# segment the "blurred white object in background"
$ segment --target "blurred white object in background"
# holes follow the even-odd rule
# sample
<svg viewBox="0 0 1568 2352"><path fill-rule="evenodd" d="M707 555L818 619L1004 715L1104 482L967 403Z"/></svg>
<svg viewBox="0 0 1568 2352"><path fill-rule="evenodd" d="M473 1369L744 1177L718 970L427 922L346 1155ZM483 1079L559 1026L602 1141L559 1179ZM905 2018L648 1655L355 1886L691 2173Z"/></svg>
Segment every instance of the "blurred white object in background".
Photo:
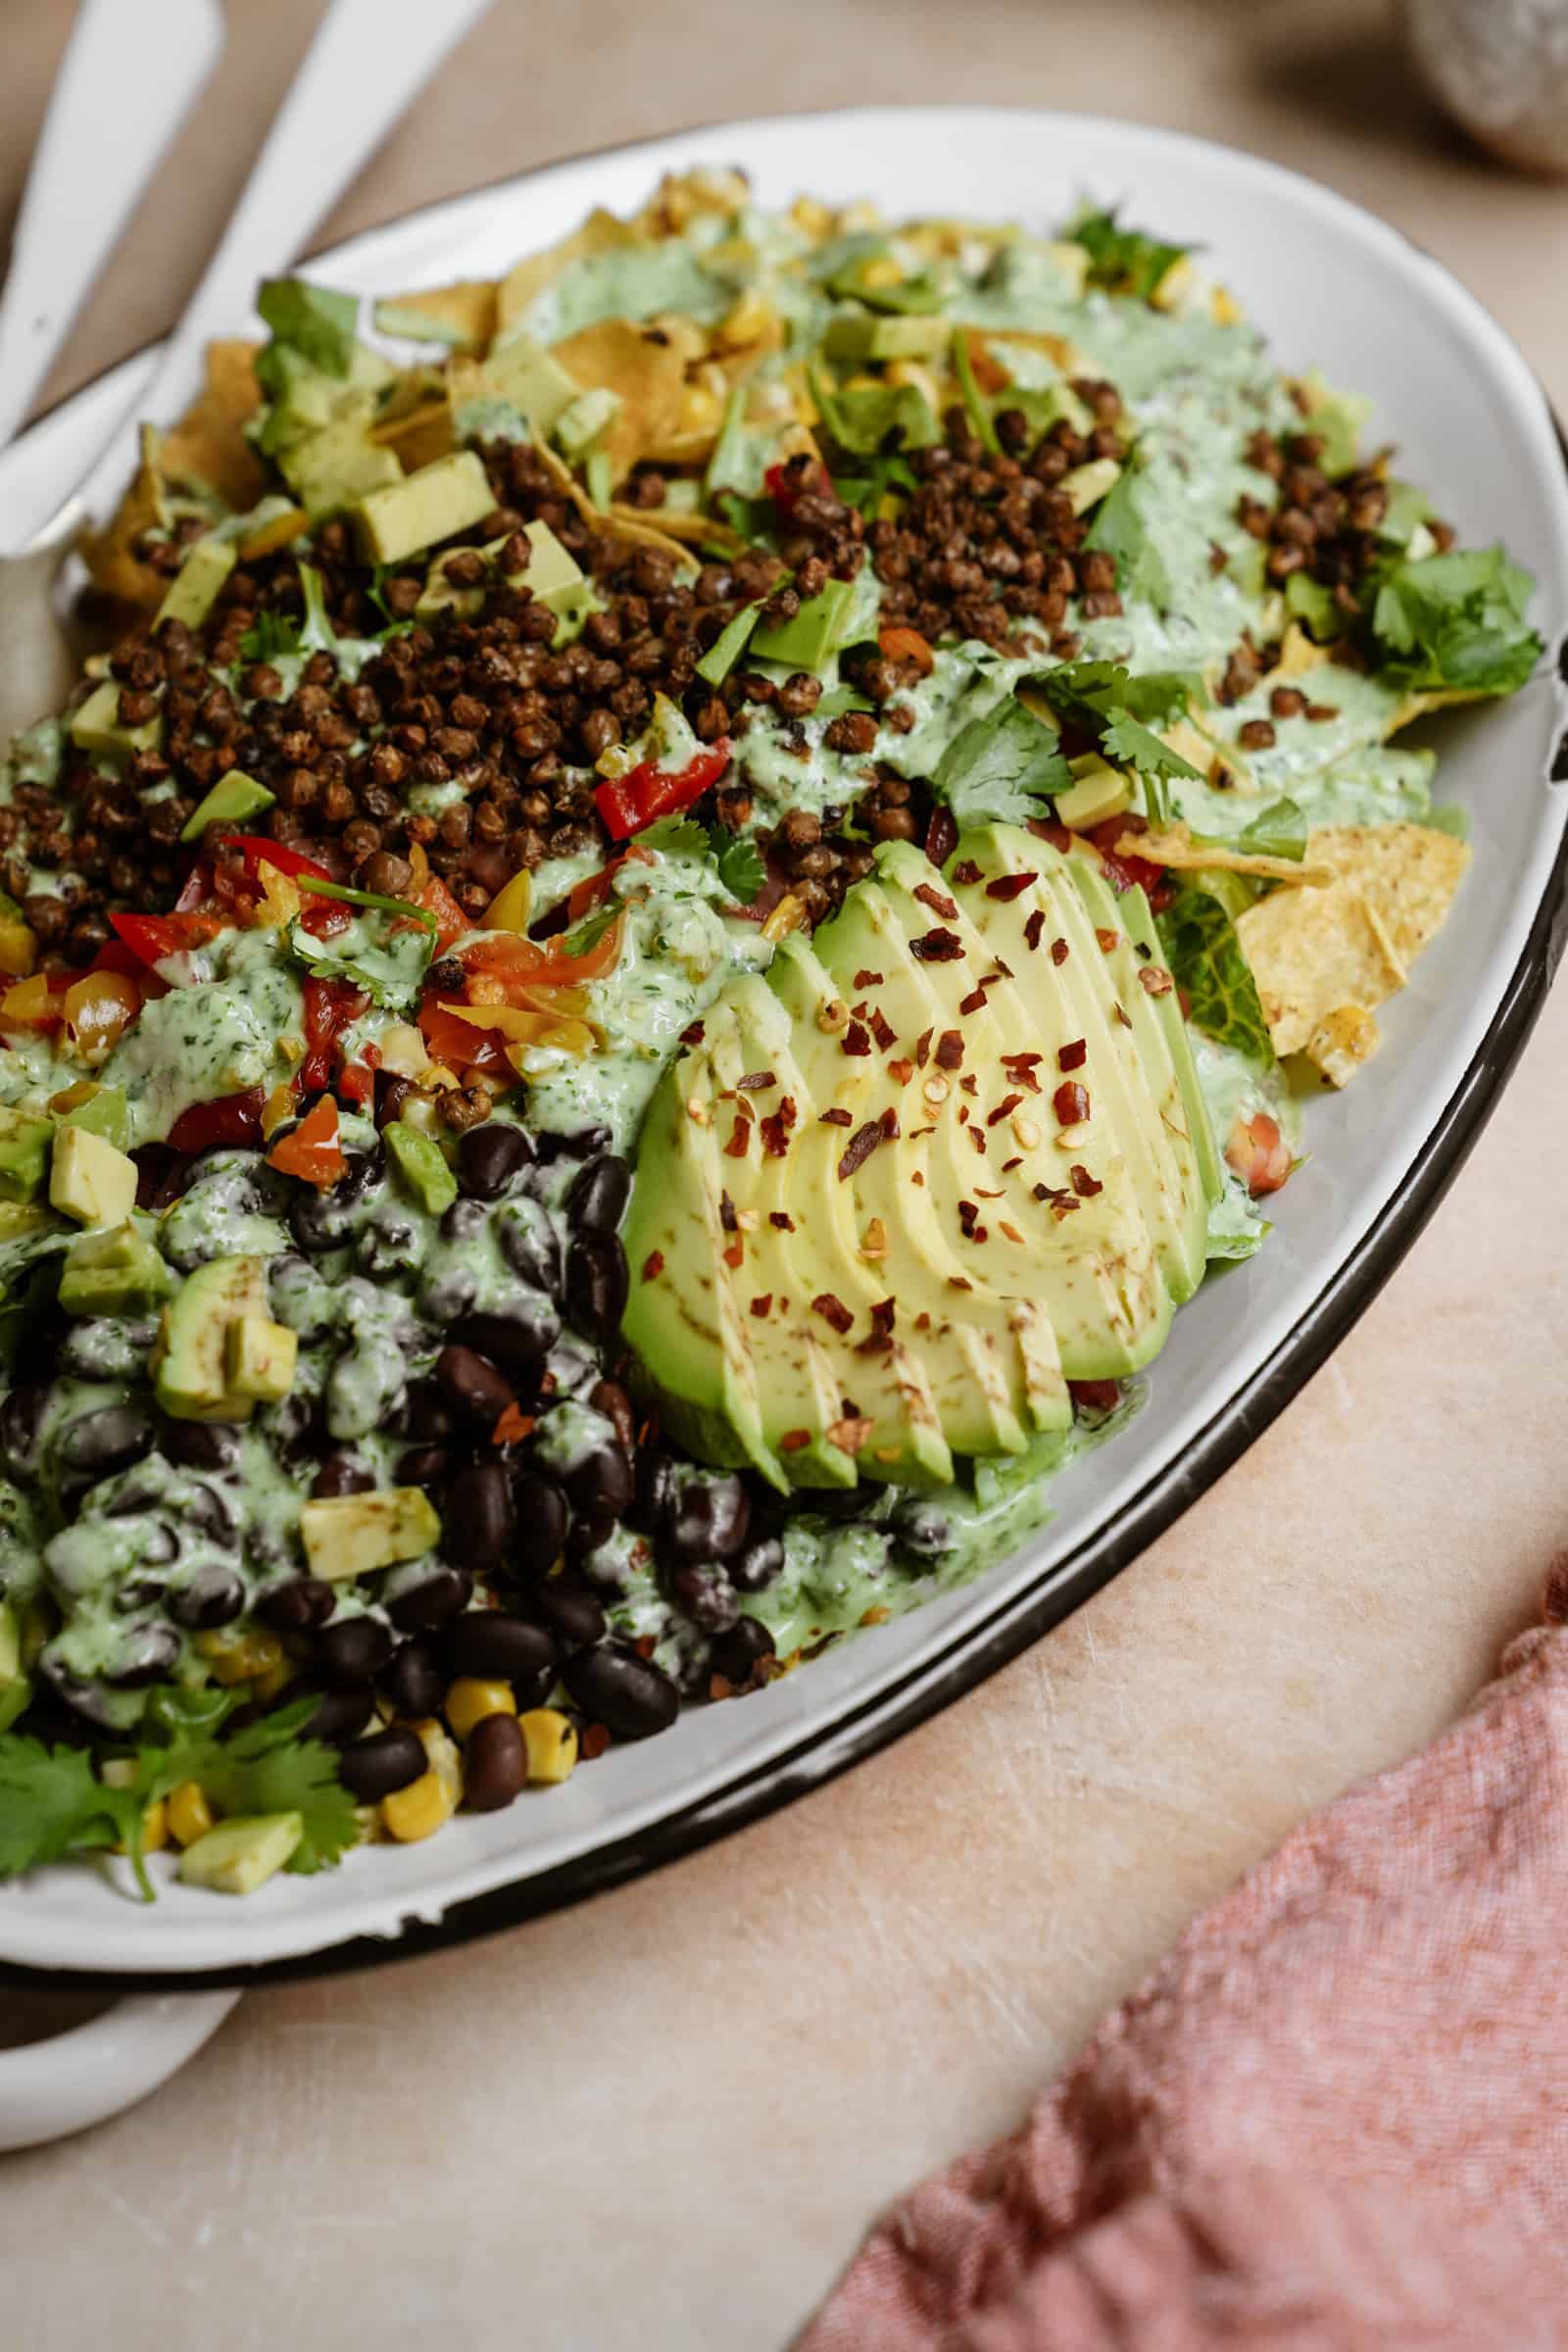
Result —
<svg viewBox="0 0 1568 2352"><path fill-rule="evenodd" d="M1404 28L1415 62L1434 94L1477 141L1507 162L1529 171L1568 173L1568 0L1403 0Z"/></svg>

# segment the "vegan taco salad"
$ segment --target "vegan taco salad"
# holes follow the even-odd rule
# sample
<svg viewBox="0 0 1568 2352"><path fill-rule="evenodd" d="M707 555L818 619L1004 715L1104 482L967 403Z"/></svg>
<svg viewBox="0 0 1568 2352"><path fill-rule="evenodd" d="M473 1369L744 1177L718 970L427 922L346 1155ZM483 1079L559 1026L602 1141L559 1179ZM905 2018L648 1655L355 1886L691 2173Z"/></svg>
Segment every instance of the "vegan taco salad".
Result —
<svg viewBox="0 0 1568 2352"><path fill-rule="evenodd" d="M1499 547L1466 548L1368 433L1369 403L1280 368L1200 256L1090 208L1045 239L1008 224L885 222L867 206L762 212L735 173L668 179L633 220L603 214L506 275L366 303L302 277L261 287L268 342L215 345L203 397L172 431L148 428L122 511L84 549L95 611L114 624L65 710L17 739L0 792L0 1876L110 1849L130 1891L166 1874L233 1893L554 1786L699 1703L733 1703L999 1558L1050 1513L1053 1473L1128 1423L1180 1304L1265 1241L1315 1091L1376 1082L1379 1018L1447 917L1471 853L1406 726L1443 703L1512 693L1537 665L1528 578Z"/></svg>

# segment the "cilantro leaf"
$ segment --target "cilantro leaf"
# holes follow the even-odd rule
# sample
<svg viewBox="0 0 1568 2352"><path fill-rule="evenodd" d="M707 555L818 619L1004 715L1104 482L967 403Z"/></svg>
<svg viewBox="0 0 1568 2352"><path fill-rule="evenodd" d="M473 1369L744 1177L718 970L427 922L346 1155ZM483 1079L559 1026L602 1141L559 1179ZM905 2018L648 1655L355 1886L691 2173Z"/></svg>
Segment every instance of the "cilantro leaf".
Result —
<svg viewBox="0 0 1568 2352"><path fill-rule="evenodd" d="M1142 598L1163 612L1170 609L1176 596L1166 563L1148 527L1145 506L1147 487L1138 464L1129 462L1099 506L1085 542L1088 549L1109 553L1116 560L1118 584L1124 595Z"/></svg>
<svg viewBox="0 0 1568 2352"><path fill-rule="evenodd" d="M1255 983L1236 932L1229 906L1199 878L1182 890L1170 907L1156 919L1170 972L1189 1001L1193 1024L1211 1038L1266 1067L1274 1065L1275 1054Z"/></svg>
<svg viewBox="0 0 1568 2352"><path fill-rule="evenodd" d="M0 1740L0 1881L74 1852L106 1847L128 1836L143 1800L131 1791L111 1789L99 1782L88 1750L63 1746L51 1749L32 1738L11 1736Z"/></svg>
<svg viewBox="0 0 1568 2352"><path fill-rule="evenodd" d="M1093 737L1105 758L1143 777L1150 815L1162 822L1168 813L1161 780L1173 777L1200 780L1198 770L1153 731L1156 726L1169 725L1184 714L1199 683L1185 672L1149 672L1135 677L1122 665L1102 660L1072 662L1030 676L1029 687L1043 696L1060 715Z"/></svg>
<svg viewBox="0 0 1568 2352"><path fill-rule="evenodd" d="M731 896L744 905L752 905L761 890L766 878L765 863L756 841L749 836L730 835L721 825L716 824L709 829L708 841L716 862L719 879Z"/></svg>
<svg viewBox="0 0 1568 2352"><path fill-rule="evenodd" d="M309 1875L334 1862L359 1839L354 1800L339 1779L337 1752L322 1742L297 1737L319 1703L312 1696L243 1729L223 1742L209 1739L200 1743L200 1754L172 1749L162 1776L171 1788L181 1784L172 1773L197 1780L220 1814L231 1817L298 1812L303 1822L303 1837L287 1867L294 1874Z"/></svg>
<svg viewBox="0 0 1568 2352"><path fill-rule="evenodd" d="M283 614L270 610L262 610L254 625L240 638L239 653L248 662L271 662L294 654L300 649L300 626Z"/></svg>
<svg viewBox="0 0 1568 2352"><path fill-rule="evenodd" d="M1066 231L1071 240L1083 246L1089 255L1088 284L1149 302L1171 268L1196 248L1163 241L1146 231L1121 227L1115 208L1080 217Z"/></svg>
<svg viewBox="0 0 1568 2352"><path fill-rule="evenodd" d="M1304 570L1291 574L1286 584L1285 599L1288 612L1300 622L1314 642L1325 643L1344 634L1348 616L1338 606L1332 589L1314 580Z"/></svg>
<svg viewBox="0 0 1568 2352"><path fill-rule="evenodd" d="M1285 797L1270 804L1250 822L1236 838L1238 848L1248 852L1299 861L1305 855L1307 828L1303 812L1292 799Z"/></svg>
<svg viewBox="0 0 1568 2352"><path fill-rule="evenodd" d="M286 277L263 281L257 294L257 309L277 342L294 350L313 367L329 375L346 378L353 363L359 308L358 297L333 291L301 278Z"/></svg>
<svg viewBox="0 0 1568 2352"><path fill-rule="evenodd" d="M588 914L562 937L561 945L564 953L571 957L584 956L595 947L618 918L622 910L618 900L612 899Z"/></svg>
<svg viewBox="0 0 1568 2352"><path fill-rule="evenodd" d="M932 789L961 826L981 820L1025 821L1042 813L1040 803L1072 783L1072 773L1051 730L1010 695L985 716L971 721L948 746L932 779Z"/></svg>
<svg viewBox="0 0 1568 2352"><path fill-rule="evenodd" d="M1532 574L1511 563L1500 545L1486 549L1457 551L1396 564L1383 572L1372 612L1371 628L1385 650L1382 675L1414 691L1452 690L1498 696L1514 691L1528 680L1543 651L1542 640L1524 619L1535 584Z"/></svg>
<svg viewBox="0 0 1568 2352"><path fill-rule="evenodd" d="M292 958L318 977L345 981L363 990L378 1007L407 1012L416 1005L432 954L435 931L420 909L397 907L397 922L420 916L417 926L400 930L393 921L371 926L371 939L347 950L339 939L318 938L304 929L298 919L288 925L286 944Z"/></svg>

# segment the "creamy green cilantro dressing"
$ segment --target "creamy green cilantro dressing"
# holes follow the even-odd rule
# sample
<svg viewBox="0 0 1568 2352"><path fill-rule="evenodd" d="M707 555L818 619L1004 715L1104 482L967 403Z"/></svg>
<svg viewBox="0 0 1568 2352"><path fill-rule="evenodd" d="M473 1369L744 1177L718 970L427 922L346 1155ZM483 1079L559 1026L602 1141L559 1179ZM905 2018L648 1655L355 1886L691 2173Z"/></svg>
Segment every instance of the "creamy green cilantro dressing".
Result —
<svg viewBox="0 0 1568 2352"><path fill-rule="evenodd" d="M132 1146L164 1137L182 1110L197 1103L259 1086L270 1089L287 1081L299 1061L283 1053L283 1041L291 1040L303 1051L303 973L286 959L274 930L261 929L223 931L208 948L164 959L162 974L174 983L166 997L144 1004L140 1017L114 1050L99 1074L103 1083L125 1091Z"/></svg>

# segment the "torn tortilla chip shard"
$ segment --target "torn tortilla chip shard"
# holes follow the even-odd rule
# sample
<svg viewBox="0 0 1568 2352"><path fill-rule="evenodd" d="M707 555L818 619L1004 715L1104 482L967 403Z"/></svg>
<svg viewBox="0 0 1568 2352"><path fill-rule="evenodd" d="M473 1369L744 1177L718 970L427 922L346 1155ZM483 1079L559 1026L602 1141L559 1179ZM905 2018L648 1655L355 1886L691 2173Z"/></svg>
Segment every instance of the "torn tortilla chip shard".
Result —
<svg viewBox="0 0 1568 2352"><path fill-rule="evenodd" d="M1220 869L1285 884L1320 888L1335 880L1337 868L1313 858L1294 860L1266 854L1248 852L1209 842L1195 841L1188 826L1180 824L1121 835L1112 853L1121 858L1136 858L1171 870Z"/></svg>
<svg viewBox="0 0 1568 2352"><path fill-rule="evenodd" d="M1304 1047L1305 1054L1329 1084L1339 1089L1347 1084L1359 1067L1375 1054L1382 1040L1375 1018L1363 1004L1348 1004L1337 1008L1318 1024Z"/></svg>
<svg viewBox="0 0 1568 2352"><path fill-rule="evenodd" d="M1396 957L1408 970L1443 926L1472 858L1469 845L1445 831L1412 823L1314 829L1307 842L1307 858L1351 882L1378 914Z"/></svg>
<svg viewBox="0 0 1568 2352"><path fill-rule="evenodd" d="M1404 985L1406 974L1374 908L1349 882L1340 879L1318 889L1276 891L1245 911L1237 920L1237 934L1255 980L1276 1052L1283 1056L1302 1051L1322 1022L1339 1008L1351 1004L1371 1009Z"/></svg>

